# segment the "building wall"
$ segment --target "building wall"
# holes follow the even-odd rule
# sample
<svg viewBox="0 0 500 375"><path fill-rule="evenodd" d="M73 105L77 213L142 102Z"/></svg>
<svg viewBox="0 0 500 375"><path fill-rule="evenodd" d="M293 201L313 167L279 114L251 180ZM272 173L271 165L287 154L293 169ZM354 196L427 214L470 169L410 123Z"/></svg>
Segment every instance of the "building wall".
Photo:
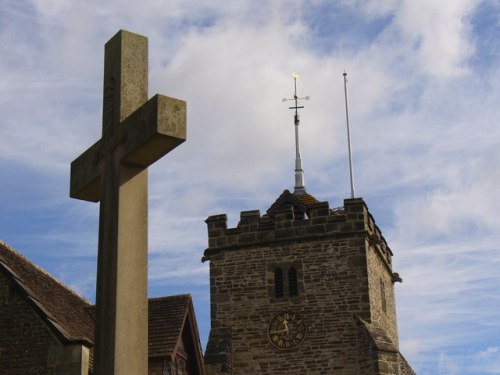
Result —
<svg viewBox="0 0 500 375"><path fill-rule="evenodd" d="M319 374L324 370L356 362L356 342L352 322L352 311L362 312L362 302L367 300L367 286L357 278L357 270L347 265L347 258L339 258L336 254L349 252L346 242L341 241L334 243L323 243L305 244L271 248L266 247L239 252L228 253L215 257L210 264L218 264L223 267L224 271L213 277L216 321L222 326L231 326L232 334L231 346L233 368L241 370L247 369L249 373L297 374L306 372L310 374ZM287 351L276 349L268 340L268 323L278 312L287 311L300 314L306 323L307 330L306 337L299 349ZM303 269L303 285L297 297L275 299L269 292L269 262L299 263ZM356 293L350 292L354 286ZM334 347L338 348L336 352L332 353Z"/></svg>
<svg viewBox="0 0 500 375"><path fill-rule="evenodd" d="M396 315L395 292L391 266L387 261L387 254L382 254L383 251L378 244L376 245L367 241L367 251L370 300L371 322L374 326L379 327L384 329L386 334L397 347L398 343L397 322Z"/></svg>
<svg viewBox="0 0 500 375"><path fill-rule="evenodd" d="M88 349L79 345L64 345L51 333L46 324L42 321L29 304L6 277L0 273L0 367L2 375L88 375Z"/></svg>
<svg viewBox="0 0 500 375"><path fill-rule="evenodd" d="M377 367L377 357L371 348L359 346L359 329L357 317L388 329L390 337L397 340L394 298L390 268L390 252L361 200L353 200L343 216L334 216L325 204L318 204L312 209L308 220L294 220L293 209L277 213L272 226L256 212L243 212L238 228L227 229L224 215L208 218L210 274L212 327L206 354L207 367L210 374L226 373L243 374L344 374L373 374ZM276 313L285 311L301 314L307 326L307 335L299 348L288 350L277 349L269 342L267 325ZM299 292L297 297L274 298L274 270L277 265L294 266L298 269ZM369 242L373 236L380 238L380 246L389 265L389 270ZM380 279L386 284L387 313L382 310L380 291ZM221 372L221 365L225 360L226 368Z"/></svg>

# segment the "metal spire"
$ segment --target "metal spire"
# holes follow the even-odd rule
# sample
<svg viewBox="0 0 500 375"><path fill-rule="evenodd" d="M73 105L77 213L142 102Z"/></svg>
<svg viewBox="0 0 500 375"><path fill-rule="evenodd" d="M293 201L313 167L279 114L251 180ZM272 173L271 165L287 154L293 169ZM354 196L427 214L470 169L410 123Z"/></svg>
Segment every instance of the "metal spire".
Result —
<svg viewBox="0 0 500 375"><path fill-rule="evenodd" d="M300 123L300 121L298 113L298 109L305 107L303 106L298 106L298 100L308 100L311 98L308 96L300 98L297 95L297 81L300 77L297 73L293 73L294 83L294 97L290 99L283 98L282 102L293 100L295 101L295 106L288 108L291 109L295 109L294 123L295 125L295 144L296 148L295 169L295 181L294 194L301 194L306 193L304 179L304 172L302 166L300 151L299 134L298 128Z"/></svg>
<svg viewBox="0 0 500 375"><path fill-rule="evenodd" d="M349 160L350 182L351 194L351 198L355 197L354 189L353 174L352 156L351 149L350 133L349 122L348 111L347 90L347 73L344 71L343 75L344 79L345 102L346 116L347 130L348 148Z"/></svg>

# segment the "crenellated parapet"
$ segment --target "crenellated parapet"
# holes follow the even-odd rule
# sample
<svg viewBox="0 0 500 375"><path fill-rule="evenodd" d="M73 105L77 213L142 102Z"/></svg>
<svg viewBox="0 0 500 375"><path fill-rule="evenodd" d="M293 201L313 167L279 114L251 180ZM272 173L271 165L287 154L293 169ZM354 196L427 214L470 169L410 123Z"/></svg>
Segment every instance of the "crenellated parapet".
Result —
<svg viewBox="0 0 500 375"><path fill-rule="evenodd" d="M390 267L392 253L362 198L345 199L343 208L330 209L328 202L321 202L302 204L287 196L279 205L274 205L262 216L259 210L241 211L238 225L233 228L227 228L227 214L210 216L206 221L208 232L209 247L204 252L203 261L210 260L210 255L224 251L238 250L249 247L262 246L279 241L290 242L320 239L328 237L340 238L354 236L365 236L370 245L374 247L386 264Z"/></svg>

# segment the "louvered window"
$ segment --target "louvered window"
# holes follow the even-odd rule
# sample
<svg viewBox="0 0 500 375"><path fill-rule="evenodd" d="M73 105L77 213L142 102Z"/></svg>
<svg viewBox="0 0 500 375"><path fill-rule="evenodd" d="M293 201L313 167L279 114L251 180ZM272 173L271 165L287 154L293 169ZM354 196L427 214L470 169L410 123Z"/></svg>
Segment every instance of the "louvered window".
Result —
<svg viewBox="0 0 500 375"><path fill-rule="evenodd" d="M276 268L274 272L275 295L276 298L279 298L284 297L284 285L283 270L280 268Z"/></svg>
<svg viewBox="0 0 500 375"><path fill-rule="evenodd" d="M297 296L298 292L297 275L297 269L294 267L290 267L288 270L288 284L289 296Z"/></svg>

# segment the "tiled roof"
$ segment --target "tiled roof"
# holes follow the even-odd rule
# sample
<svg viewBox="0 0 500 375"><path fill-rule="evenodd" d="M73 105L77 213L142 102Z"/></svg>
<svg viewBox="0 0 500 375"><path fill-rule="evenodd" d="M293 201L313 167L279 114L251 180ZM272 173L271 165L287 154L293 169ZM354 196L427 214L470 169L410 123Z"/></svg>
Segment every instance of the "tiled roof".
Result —
<svg viewBox="0 0 500 375"><path fill-rule="evenodd" d="M148 298L148 317L149 315L148 325L149 357L170 357L175 350L180 336L188 315L192 312L194 318L194 311L190 294L153 298ZM92 305L89 310L91 316L94 322L95 316L95 305Z"/></svg>
<svg viewBox="0 0 500 375"><path fill-rule="evenodd" d="M95 306L55 278L0 240L0 271L15 283L28 301L57 336L67 342L80 342L89 347L93 347L93 340L95 316ZM178 341L186 324L189 324L188 330L196 342L193 343L201 353L198 334L191 295L180 295L168 297L149 298L149 357L171 357L177 347ZM203 363L199 357L198 362Z"/></svg>
<svg viewBox="0 0 500 375"><path fill-rule="evenodd" d="M174 296L149 299L149 323L148 327L149 331L149 357L170 357L176 348L178 340L181 335L189 310L192 309L191 295L179 295Z"/></svg>
<svg viewBox="0 0 500 375"><path fill-rule="evenodd" d="M294 194L294 196L298 198L301 202L307 205L308 204L319 203L320 201L318 200L313 196L307 193L304 193L300 194Z"/></svg>
<svg viewBox="0 0 500 375"><path fill-rule="evenodd" d="M292 205L296 214L307 214L309 209L308 210L308 205L320 202L317 199L311 195L306 193L295 194L290 192L289 190L285 190L277 199L271 206L267 211L267 214L272 217L276 211L280 209L289 205Z"/></svg>
<svg viewBox="0 0 500 375"><path fill-rule="evenodd" d="M86 343L87 346L93 343L93 335L94 323L88 310L90 303L68 287L37 266L5 243L0 240L0 272L2 272L17 285L18 289L58 337L64 341Z"/></svg>

